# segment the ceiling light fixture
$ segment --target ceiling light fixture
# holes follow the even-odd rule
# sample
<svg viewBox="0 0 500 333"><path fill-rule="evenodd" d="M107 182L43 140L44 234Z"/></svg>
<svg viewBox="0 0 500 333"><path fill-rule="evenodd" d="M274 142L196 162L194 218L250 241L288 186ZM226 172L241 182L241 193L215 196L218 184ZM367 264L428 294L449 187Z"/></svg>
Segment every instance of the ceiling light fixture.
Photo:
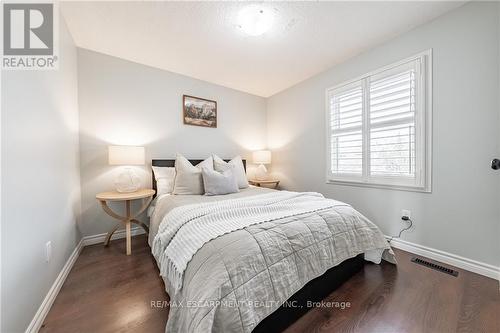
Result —
<svg viewBox="0 0 500 333"><path fill-rule="evenodd" d="M239 27L247 34L253 36L258 36L263 34L267 31L272 27L273 15L270 9L263 7L259 5L250 5L240 10L238 18Z"/></svg>

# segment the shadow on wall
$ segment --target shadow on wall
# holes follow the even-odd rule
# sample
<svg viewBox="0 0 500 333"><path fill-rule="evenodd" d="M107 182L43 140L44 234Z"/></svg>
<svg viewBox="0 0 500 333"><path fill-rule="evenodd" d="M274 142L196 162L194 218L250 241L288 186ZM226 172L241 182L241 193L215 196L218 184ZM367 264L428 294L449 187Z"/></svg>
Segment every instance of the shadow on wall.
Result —
<svg viewBox="0 0 500 333"><path fill-rule="evenodd" d="M280 180L280 185L283 189L297 191L316 191L321 192L322 189L314 185L319 183L310 180L324 178L326 161L324 156L325 144L323 138L311 141L310 134L303 130L292 133L287 132L282 135L275 135L276 139L270 144L273 154L273 160L270 168L270 172L273 177ZM310 173L309 171L316 170L319 163L321 166L321 172ZM305 172L309 177L303 177ZM296 148L304 145L303 149ZM302 182L305 178L308 182Z"/></svg>

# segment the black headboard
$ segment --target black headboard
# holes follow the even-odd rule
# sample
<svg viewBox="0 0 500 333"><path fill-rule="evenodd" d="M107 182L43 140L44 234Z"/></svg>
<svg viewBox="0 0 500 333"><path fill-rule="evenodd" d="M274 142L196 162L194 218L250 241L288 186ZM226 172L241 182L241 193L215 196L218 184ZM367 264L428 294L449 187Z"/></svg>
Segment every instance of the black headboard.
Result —
<svg viewBox="0 0 500 333"><path fill-rule="evenodd" d="M165 167L174 167L175 165L175 159L153 159L152 162L152 166ZM152 173L152 182L153 188L156 192L157 186L155 178L154 173ZM192 163L190 164L196 165L203 161L202 159L198 159L194 160L190 160L188 161ZM243 165L246 172L246 161L247 160L243 159ZM224 160L225 162L229 162L229 160Z"/></svg>

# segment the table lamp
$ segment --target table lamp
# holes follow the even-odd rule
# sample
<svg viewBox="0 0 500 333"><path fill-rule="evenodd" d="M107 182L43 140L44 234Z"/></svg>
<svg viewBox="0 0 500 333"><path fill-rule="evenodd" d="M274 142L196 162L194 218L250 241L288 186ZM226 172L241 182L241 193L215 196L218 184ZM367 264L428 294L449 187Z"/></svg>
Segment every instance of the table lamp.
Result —
<svg viewBox="0 0 500 333"><path fill-rule="evenodd" d="M267 168L266 170L265 164L271 164L271 151L267 150L263 150L259 151L255 151L253 154L253 162L259 165L256 172L256 179L259 180L266 180L268 177Z"/></svg>
<svg viewBox="0 0 500 333"><path fill-rule="evenodd" d="M135 165L145 165L145 148L136 146L108 146L108 159L109 165L120 165L125 166L116 179L114 183L117 191L123 193L136 192L140 187L140 178L130 166Z"/></svg>

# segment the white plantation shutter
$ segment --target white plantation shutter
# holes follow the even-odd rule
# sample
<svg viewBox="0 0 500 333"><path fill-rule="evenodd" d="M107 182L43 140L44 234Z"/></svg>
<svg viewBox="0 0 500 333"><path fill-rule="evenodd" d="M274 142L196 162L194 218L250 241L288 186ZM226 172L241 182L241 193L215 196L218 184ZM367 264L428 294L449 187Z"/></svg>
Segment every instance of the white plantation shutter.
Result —
<svg viewBox="0 0 500 333"><path fill-rule="evenodd" d="M370 137L371 135L370 146L370 173L373 177L377 175L384 176L398 176L411 178L415 178L415 139L414 124L391 126L375 128L371 128Z"/></svg>
<svg viewBox="0 0 500 333"><path fill-rule="evenodd" d="M417 64L413 61L373 76L369 78L369 85L370 89L369 98L370 142L370 176L405 177L411 179L415 179L415 149L415 133L416 85L415 78Z"/></svg>
<svg viewBox="0 0 500 333"><path fill-rule="evenodd" d="M327 90L327 110L328 180L353 182L380 185L410 187L428 190L430 170L427 170L430 147L425 137L426 113L427 108L425 88L431 68L426 66L426 60L430 56L429 52L365 76L358 80L339 87Z"/></svg>
<svg viewBox="0 0 500 333"><path fill-rule="evenodd" d="M329 125L332 129L330 140L331 140L331 172L334 174L348 174L361 176L362 172L362 148L363 144L362 137L363 95L362 87L358 85L348 87L345 91L338 92L337 94L330 96L330 123Z"/></svg>

